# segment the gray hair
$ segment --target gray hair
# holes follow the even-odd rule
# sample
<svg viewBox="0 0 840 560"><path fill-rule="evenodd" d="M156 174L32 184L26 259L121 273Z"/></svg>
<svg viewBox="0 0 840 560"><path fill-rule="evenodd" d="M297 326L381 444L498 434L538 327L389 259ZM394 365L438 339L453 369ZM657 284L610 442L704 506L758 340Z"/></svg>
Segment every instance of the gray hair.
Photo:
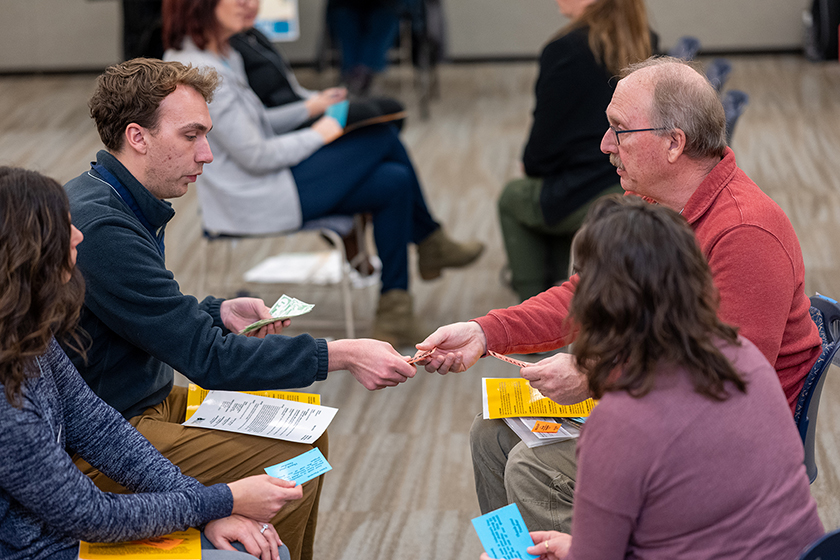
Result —
<svg viewBox="0 0 840 560"><path fill-rule="evenodd" d="M696 66L683 60L670 57L652 57L644 61L626 67L622 72L621 77L626 77L639 70L653 68L654 90L650 118L651 127L670 130L681 129L686 135L685 155L695 159L722 157L726 147L726 119L724 110L717 93L714 88Z"/></svg>

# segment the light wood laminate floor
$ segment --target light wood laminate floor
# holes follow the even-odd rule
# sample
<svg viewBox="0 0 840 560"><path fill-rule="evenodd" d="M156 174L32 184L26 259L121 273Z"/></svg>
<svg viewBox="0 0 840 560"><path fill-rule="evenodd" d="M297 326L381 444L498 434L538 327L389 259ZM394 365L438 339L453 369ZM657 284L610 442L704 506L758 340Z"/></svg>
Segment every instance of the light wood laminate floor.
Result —
<svg viewBox="0 0 840 560"><path fill-rule="evenodd" d="M323 403L341 409L330 430L332 466L322 499L316 555L320 560L476 559L482 550L469 521L478 514L468 448L468 430L474 414L480 410L480 377L517 375L517 369L501 362L485 360L468 373L443 377L422 372L401 387L369 393L343 371L309 389L322 394ZM381 84L382 91L408 100L410 116L403 135L419 171L432 211L456 239L479 238L487 243L487 253L470 269L445 273L442 279L426 283L412 270L412 287L417 312L430 329L454 321L465 320L516 302L513 294L498 282L505 259L496 214L496 199L505 182L519 174L519 159L529 123L536 63L445 65L440 72L441 98L432 105L430 121L420 122L407 73L395 68ZM732 56L733 69L728 87L746 90L751 102L737 127L733 145L740 166L787 212L799 236L806 264L806 292L840 296L840 253L832 240L840 231L840 95L840 67L836 64L813 64L795 56ZM84 171L100 145L85 105L95 83L92 75L0 76L0 162L39 170L64 182ZM212 256L206 283L214 294L230 296L240 289L252 290L271 302L282 290L317 304L316 311L324 316L339 316L341 304L334 293L285 286L271 289L239 282L241 273L262 258L280 250L305 250L322 246L313 235L243 241L233 248L207 247L202 240L194 190L174 203L178 214L167 230L167 261L185 292L200 296L201 254ZM827 530L840 527L840 379L833 367L823 393L818 428L818 477L811 489ZM356 310L361 336L368 335L377 295L373 288L356 291ZM302 70L301 81L314 87L331 85L330 78ZM341 336L341 331L318 331L314 335Z"/></svg>

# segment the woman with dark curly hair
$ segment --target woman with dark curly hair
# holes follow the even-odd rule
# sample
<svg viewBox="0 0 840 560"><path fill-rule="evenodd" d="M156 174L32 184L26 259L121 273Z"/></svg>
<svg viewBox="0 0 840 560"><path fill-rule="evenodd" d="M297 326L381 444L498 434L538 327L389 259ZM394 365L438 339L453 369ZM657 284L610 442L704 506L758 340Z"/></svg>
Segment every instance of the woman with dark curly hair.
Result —
<svg viewBox="0 0 840 560"><path fill-rule="evenodd" d="M0 402L0 559L76 559L80 539L98 542L125 541L158 536L193 526L204 528L203 546L211 550L204 551L203 559L253 557L235 550L231 542L264 560L289 556L269 520L286 502L302 497L300 486L265 475L207 487L180 472L116 412L90 390L54 339L59 336L81 351L83 339L75 332L85 291L81 274L75 268L76 248L84 236L71 224L67 196L58 183L36 172L0 166L0 383L4 392ZM72 462L73 451L136 494L120 495L101 492Z"/></svg>
<svg viewBox="0 0 840 560"><path fill-rule="evenodd" d="M793 558L823 532L803 462L803 448L775 370L753 344L717 318L718 297L708 265L687 222L674 210L633 197L608 196L595 203L575 241L575 263L580 279L569 314L580 331L573 348L576 365L586 375L591 395L600 401L584 425L578 445L578 465L571 535L554 531L532 532L535 545L527 550L544 560L713 558L724 559Z"/></svg>

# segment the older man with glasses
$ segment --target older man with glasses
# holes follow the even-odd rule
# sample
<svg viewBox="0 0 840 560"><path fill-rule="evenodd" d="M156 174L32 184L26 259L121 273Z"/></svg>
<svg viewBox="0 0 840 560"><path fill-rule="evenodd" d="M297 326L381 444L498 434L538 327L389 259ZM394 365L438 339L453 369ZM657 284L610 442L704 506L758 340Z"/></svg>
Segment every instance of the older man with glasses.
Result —
<svg viewBox="0 0 840 560"><path fill-rule="evenodd" d="M740 334L753 342L775 368L790 406L794 407L805 378L821 350L820 338L809 314L809 301L804 292L804 265L798 239L785 213L738 168L732 150L726 145L724 112L715 90L702 75L686 63L670 58L653 58L625 70L606 112L610 126L602 138L601 147L617 170L622 188L655 204L662 204L680 212L694 230L699 245L709 262L719 296L721 320L740 328ZM479 503L483 514L510 503L517 503L530 530L570 531L576 473L575 440L528 449L502 420L483 420L479 414L471 430L471 447ZM436 349L424 362L428 371L465 371L490 350L503 354L542 352L560 348L574 341L574 328L566 320L578 276L521 304L471 321L442 327L416 347L421 350ZM560 353L521 370L521 375L544 395L561 404L577 403L590 396L585 377L577 371L570 355Z"/></svg>

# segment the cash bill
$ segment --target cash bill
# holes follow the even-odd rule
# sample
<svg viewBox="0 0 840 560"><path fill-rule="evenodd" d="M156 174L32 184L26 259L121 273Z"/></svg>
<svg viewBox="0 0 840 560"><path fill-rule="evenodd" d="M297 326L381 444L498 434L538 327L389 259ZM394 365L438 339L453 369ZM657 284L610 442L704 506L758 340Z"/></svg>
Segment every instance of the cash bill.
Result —
<svg viewBox="0 0 840 560"><path fill-rule="evenodd" d="M407 360L407 364L414 364L426 358L427 358L433 354L436 348L433 348L430 350L422 352L411 358Z"/></svg>
<svg viewBox="0 0 840 560"><path fill-rule="evenodd" d="M259 329L268 324L309 313L314 308L314 304L310 304L284 294L274 303L270 310L271 318L257 321L244 328L239 334L246 334Z"/></svg>
<svg viewBox="0 0 840 560"><path fill-rule="evenodd" d="M488 355L498 359L520 367L520 368L535 365L532 363L526 362L504 355L498 353L493 351L488 351Z"/></svg>

